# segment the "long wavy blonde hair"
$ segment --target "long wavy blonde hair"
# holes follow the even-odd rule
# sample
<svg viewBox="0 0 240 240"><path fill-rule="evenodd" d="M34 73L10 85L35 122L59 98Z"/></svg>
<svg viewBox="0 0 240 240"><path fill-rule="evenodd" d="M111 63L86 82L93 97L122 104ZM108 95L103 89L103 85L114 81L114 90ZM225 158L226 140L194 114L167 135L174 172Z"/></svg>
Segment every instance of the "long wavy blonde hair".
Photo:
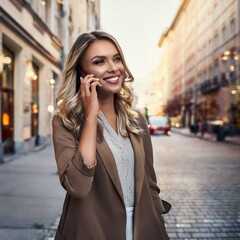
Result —
<svg viewBox="0 0 240 240"><path fill-rule="evenodd" d="M83 104L80 99L80 83L78 72L80 61L91 44L97 40L107 40L113 43L117 49L121 57L122 62L125 68L125 74L126 76L122 85L121 91L115 95L114 102L119 121L119 131L122 136L127 136L129 131L135 134L141 134L143 131L138 121L139 113L132 108L133 95L130 89L126 86L126 82L130 82L134 80L134 78L126 64L122 50L120 46L114 37L107 33L102 31L94 31L90 33L84 33L79 36L73 45L66 60L61 84L58 92L57 103L58 106L54 114L59 116L66 128L67 128L74 133L78 133L85 119L85 116ZM99 122L98 124L98 130L102 128Z"/></svg>

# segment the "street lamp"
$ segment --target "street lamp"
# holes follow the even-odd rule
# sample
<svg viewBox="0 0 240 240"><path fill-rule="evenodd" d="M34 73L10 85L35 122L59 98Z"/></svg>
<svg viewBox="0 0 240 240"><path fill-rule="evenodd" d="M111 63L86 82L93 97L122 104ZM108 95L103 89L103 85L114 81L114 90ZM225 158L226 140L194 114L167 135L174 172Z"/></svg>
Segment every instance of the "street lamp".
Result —
<svg viewBox="0 0 240 240"><path fill-rule="evenodd" d="M49 78L49 82L51 89L50 104L47 109L48 111L48 112L52 113L54 110L54 89L56 81L55 79L51 78L50 80Z"/></svg>
<svg viewBox="0 0 240 240"><path fill-rule="evenodd" d="M55 83L55 79L50 79L49 82L50 85L54 87Z"/></svg>
<svg viewBox="0 0 240 240"><path fill-rule="evenodd" d="M1 97L2 81L3 69L4 57L2 53L0 53L0 95ZM0 162L4 161L3 160L3 153L2 138L2 119L0 116ZM1 105L1 100L2 100L0 96L0 107ZM1 114L1 110L0 112Z"/></svg>

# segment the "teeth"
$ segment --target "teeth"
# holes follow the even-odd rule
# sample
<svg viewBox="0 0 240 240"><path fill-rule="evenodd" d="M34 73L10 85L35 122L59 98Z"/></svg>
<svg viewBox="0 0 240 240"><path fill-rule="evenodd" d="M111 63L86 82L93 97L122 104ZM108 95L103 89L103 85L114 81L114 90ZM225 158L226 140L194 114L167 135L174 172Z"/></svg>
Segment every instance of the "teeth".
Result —
<svg viewBox="0 0 240 240"><path fill-rule="evenodd" d="M105 80L108 82L114 82L118 80L118 77L112 77L114 78L109 78Z"/></svg>

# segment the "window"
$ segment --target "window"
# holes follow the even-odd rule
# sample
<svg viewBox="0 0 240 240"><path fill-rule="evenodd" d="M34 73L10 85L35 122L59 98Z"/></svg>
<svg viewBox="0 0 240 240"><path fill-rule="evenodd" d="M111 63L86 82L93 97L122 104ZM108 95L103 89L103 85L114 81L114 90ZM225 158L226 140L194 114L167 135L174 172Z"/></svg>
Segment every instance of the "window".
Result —
<svg viewBox="0 0 240 240"><path fill-rule="evenodd" d="M217 7L217 1L214 6L214 17L218 16L217 15L217 9L218 5Z"/></svg>
<svg viewBox="0 0 240 240"><path fill-rule="evenodd" d="M211 54L212 50L212 40L210 39L208 43L208 47L209 51L208 53Z"/></svg>
<svg viewBox="0 0 240 240"><path fill-rule="evenodd" d="M57 10L55 14L55 21L54 23L55 33L60 40L62 37L63 32L62 23L62 18L64 15L63 3L60 1L58 1L57 4Z"/></svg>
<svg viewBox="0 0 240 240"><path fill-rule="evenodd" d="M213 47L217 48L219 43L218 42L218 33L216 33L214 37L214 44L215 46Z"/></svg>
<svg viewBox="0 0 240 240"><path fill-rule="evenodd" d="M13 85L14 63L14 56L13 52L11 52L8 48L4 47L3 48L3 75L2 79L1 88L4 88L13 89Z"/></svg>
<svg viewBox="0 0 240 240"><path fill-rule="evenodd" d="M236 23L235 19L232 19L230 23L231 35L234 35L236 32Z"/></svg>
<svg viewBox="0 0 240 240"><path fill-rule="evenodd" d="M214 76L218 76L218 63L215 63L215 65Z"/></svg>
<svg viewBox="0 0 240 240"><path fill-rule="evenodd" d="M26 0L26 2L27 2L31 5L33 1L34 0Z"/></svg>
<svg viewBox="0 0 240 240"><path fill-rule="evenodd" d="M224 26L222 30L222 38L224 44L227 40L227 30L225 26Z"/></svg>
<svg viewBox="0 0 240 240"><path fill-rule="evenodd" d="M206 55L206 45L204 45L203 48L203 57L207 56Z"/></svg>
<svg viewBox="0 0 240 240"><path fill-rule="evenodd" d="M212 71L212 67L210 67L209 70L209 78L212 78L213 76Z"/></svg>
<svg viewBox="0 0 240 240"><path fill-rule="evenodd" d="M225 74L227 67L227 61L222 60L222 72L224 72Z"/></svg>
<svg viewBox="0 0 240 240"><path fill-rule="evenodd" d="M204 80L207 80L208 78L208 73L209 72L205 71L205 76Z"/></svg>

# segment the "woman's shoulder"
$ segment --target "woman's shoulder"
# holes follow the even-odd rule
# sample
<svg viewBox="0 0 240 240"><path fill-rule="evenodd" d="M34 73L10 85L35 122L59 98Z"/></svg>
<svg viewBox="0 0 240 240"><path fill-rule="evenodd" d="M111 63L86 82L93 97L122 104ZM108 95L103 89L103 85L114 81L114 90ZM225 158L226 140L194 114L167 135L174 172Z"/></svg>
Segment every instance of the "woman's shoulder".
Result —
<svg viewBox="0 0 240 240"><path fill-rule="evenodd" d="M137 119L140 125L143 126L141 125L146 125L147 123L147 121L143 113L140 113L142 112L138 109L134 110L136 111L138 115Z"/></svg>
<svg viewBox="0 0 240 240"><path fill-rule="evenodd" d="M52 124L53 132L64 132L74 136L74 138L79 139L79 137L81 133L81 128L78 130L71 129L71 128L67 126L67 124L64 120L62 116L57 112L52 115Z"/></svg>
<svg viewBox="0 0 240 240"><path fill-rule="evenodd" d="M58 124L63 125L63 121L62 118L58 112L54 113L53 112L52 119L52 124L54 125L55 124L60 125Z"/></svg>

